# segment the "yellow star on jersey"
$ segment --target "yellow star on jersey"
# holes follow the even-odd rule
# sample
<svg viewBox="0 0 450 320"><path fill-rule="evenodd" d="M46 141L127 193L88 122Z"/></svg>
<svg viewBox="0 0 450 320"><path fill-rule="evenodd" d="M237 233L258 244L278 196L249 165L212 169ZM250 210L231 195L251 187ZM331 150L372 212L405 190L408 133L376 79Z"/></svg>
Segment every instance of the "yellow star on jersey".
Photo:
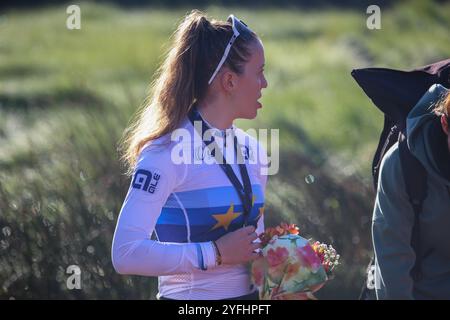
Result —
<svg viewBox="0 0 450 320"><path fill-rule="evenodd" d="M225 214L221 214L211 215L219 222L209 231L211 231L218 228L223 227L227 230L232 221L243 213L239 212L234 213L234 206L232 202L231 205L227 212Z"/></svg>

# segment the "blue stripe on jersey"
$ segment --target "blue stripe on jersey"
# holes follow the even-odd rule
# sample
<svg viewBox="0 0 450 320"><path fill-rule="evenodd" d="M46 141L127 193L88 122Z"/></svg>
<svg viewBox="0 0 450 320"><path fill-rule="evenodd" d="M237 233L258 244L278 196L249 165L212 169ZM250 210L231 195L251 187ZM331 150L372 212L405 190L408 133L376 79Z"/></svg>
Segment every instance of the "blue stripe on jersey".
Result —
<svg viewBox="0 0 450 320"><path fill-rule="evenodd" d="M208 188L176 193L178 198L184 207L184 212L174 195L169 196L170 202L170 206L164 205L155 228L159 241L166 242L188 242L188 229L189 229L191 242L201 242L215 240L227 233L236 230L242 226L243 220L243 207L234 187L222 187ZM253 185L254 203L250 215L249 224L256 225L257 221L260 217L263 210L264 202L264 197L260 185ZM188 215L186 220L185 213Z"/></svg>
<svg viewBox="0 0 450 320"><path fill-rule="evenodd" d="M242 227L243 220L241 216L231 222L226 231L224 227L213 229L215 224L210 225L190 226L190 238L191 242L204 242L216 240L224 235L228 232L234 231ZM161 224L157 224L155 228L159 241L164 242L172 242L183 243L188 242L188 234L186 225ZM260 218L256 212L260 210L253 210L251 217L249 220L249 224L256 226L258 219Z"/></svg>
<svg viewBox="0 0 450 320"><path fill-rule="evenodd" d="M227 213L230 208L231 204L227 206L222 207L204 208L197 208L185 209L188 217L189 222L191 226L208 225L215 224L217 221L213 215L222 215ZM186 218L182 209L180 208L163 208L160 216L156 224L161 224L186 225ZM233 205L233 212L241 214L236 220L242 217L243 211L243 205ZM253 210L259 210L259 208L263 206L263 203L254 203Z"/></svg>
<svg viewBox="0 0 450 320"><path fill-rule="evenodd" d="M203 208L214 207L229 206L231 202L235 204L239 204L242 202L233 186L223 186L217 187L200 189L181 192L176 192L176 195L185 208ZM164 205L164 208L179 208L180 206L177 200L173 194L171 194ZM261 186L259 185L252 185L253 194L257 196L255 202L264 202Z"/></svg>

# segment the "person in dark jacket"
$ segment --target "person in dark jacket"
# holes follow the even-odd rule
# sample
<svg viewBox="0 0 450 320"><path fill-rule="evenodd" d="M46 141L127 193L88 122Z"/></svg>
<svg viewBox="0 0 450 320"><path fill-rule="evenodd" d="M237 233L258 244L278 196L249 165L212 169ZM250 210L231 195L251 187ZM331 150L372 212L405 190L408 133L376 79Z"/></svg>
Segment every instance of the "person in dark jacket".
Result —
<svg viewBox="0 0 450 320"><path fill-rule="evenodd" d="M410 151L423 165L427 173L427 194L420 217L420 244L422 260L421 267L422 277L416 280L412 278L410 273L415 264L416 254L411 245L411 239L414 222L414 211L406 193L399 153L398 142L387 152L382 162L372 224L372 233L376 259L375 284L377 299L450 299L450 137L449 133L450 97L447 89L440 85L433 85L410 112L407 118L407 141Z"/></svg>

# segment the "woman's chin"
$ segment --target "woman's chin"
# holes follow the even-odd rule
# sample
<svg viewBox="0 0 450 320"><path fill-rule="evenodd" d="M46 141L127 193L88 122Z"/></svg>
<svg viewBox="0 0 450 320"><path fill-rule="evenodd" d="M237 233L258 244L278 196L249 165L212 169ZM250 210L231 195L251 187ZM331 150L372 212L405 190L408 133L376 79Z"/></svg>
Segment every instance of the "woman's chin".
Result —
<svg viewBox="0 0 450 320"><path fill-rule="evenodd" d="M248 119L252 119L256 118L257 114L257 109L255 109L253 114L251 116L250 115Z"/></svg>
<svg viewBox="0 0 450 320"><path fill-rule="evenodd" d="M250 109L247 108L244 113L243 111L237 118L241 119L245 119L249 120L254 119L257 115L258 111L260 108L257 104L254 108Z"/></svg>

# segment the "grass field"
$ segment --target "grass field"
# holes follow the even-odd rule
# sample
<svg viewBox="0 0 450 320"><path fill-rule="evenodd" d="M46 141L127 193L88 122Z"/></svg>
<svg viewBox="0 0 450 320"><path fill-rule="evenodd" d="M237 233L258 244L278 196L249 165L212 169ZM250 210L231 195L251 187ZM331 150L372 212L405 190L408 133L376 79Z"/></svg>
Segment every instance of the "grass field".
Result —
<svg viewBox="0 0 450 320"><path fill-rule="evenodd" d="M157 284L155 279L117 275L111 267L110 248L115 224L129 181L118 161L117 143L136 109L144 102L152 76L169 44L169 37L189 8L171 9L144 8L128 10L106 5L81 4L82 30L68 30L65 26L67 15L64 6L0 13L0 230L0 298L125 298L154 299ZM336 278L317 295L324 299L351 299L357 297L370 251L370 223L373 198L371 187L370 164L382 125L382 116L349 75L353 68L376 66L409 69L448 57L450 46L448 39L450 4L437 5L426 1L411 1L382 11L382 30L366 29L366 11L332 9L310 10L271 8L258 9L213 7L202 8L212 17L223 19L231 12L240 17L260 35L265 47L268 87L263 93L263 107L255 121L238 120L238 125L244 128L280 128L280 173L270 177L267 191L266 224L273 225L282 219L298 223L303 234L331 243L341 252L343 261ZM70 291L66 287L66 266L78 264L83 271L83 289ZM314 183L305 183L305 176L315 176Z"/></svg>

